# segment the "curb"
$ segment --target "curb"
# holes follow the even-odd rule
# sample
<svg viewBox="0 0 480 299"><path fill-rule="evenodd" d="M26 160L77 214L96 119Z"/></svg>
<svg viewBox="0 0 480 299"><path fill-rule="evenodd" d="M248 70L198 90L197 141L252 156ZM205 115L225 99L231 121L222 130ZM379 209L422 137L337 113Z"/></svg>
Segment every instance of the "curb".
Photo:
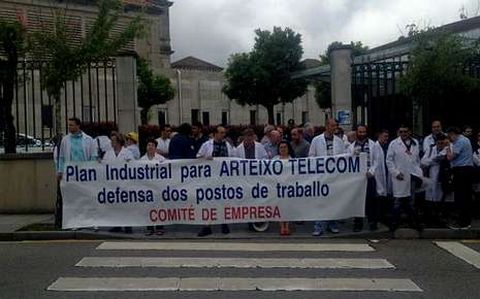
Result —
<svg viewBox="0 0 480 299"><path fill-rule="evenodd" d="M276 234L255 234L247 233L234 236L228 236L217 234L202 238L196 237L195 234L178 236L175 233L159 237L147 237L143 235L132 235L77 231L23 231L0 233L0 241L36 241L59 240L146 240L150 241L169 240L270 240L283 240L308 239L315 240L338 239L395 239L404 240L427 239L480 239L480 229L461 230L439 229L426 229L420 232L413 229L401 228L393 233L386 231L375 232L355 233L339 235L328 235L318 238L313 237L309 234L299 234L286 237L282 237Z"/></svg>
<svg viewBox="0 0 480 299"><path fill-rule="evenodd" d="M403 228L395 231L394 236L395 239L480 239L480 229L459 230L445 229L425 229L420 232L416 230L412 229Z"/></svg>

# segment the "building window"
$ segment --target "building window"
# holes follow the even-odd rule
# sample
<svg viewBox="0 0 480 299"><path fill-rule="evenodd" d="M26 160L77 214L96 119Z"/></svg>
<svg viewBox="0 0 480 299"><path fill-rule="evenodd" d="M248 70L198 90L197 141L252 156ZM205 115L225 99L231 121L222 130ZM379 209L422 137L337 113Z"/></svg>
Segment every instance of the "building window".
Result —
<svg viewBox="0 0 480 299"><path fill-rule="evenodd" d="M304 124L308 122L309 122L309 118L308 111L303 111L302 114L302 123Z"/></svg>
<svg viewBox="0 0 480 299"><path fill-rule="evenodd" d="M277 113L276 116L276 123L277 125L281 125L282 123L282 117L281 113Z"/></svg>
<svg viewBox="0 0 480 299"><path fill-rule="evenodd" d="M43 127L49 128L53 128L53 105L42 105L41 115Z"/></svg>
<svg viewBox="0 0 480 299"><path fill-rule="evenodd" d="M96 121L95 116L96 118L96 107L92 106L83 106L83 122L94 122Z"/></svg>
<svg viewBox="0 0 480 299"><path fill-rule="evenodd" d="M191 112L191 122L192 124L198 122L199 122L199 110L197 109L192 109Z"/></svg>
<svg viewBox="0 0 480 299"><path fill-rule="evenodd" d="M202 122L204 126L210 126L210 121L209 112L205 111L203 112L202 113Z"/></svg>
<svg viewBox="0 0 480 299"><path fill-rule="evenodd" d="M167 113L166 109L162 109L158 110L158 123L160 127L166 126L164 125L167 124Z"/></svg>
<svg viewBox="0 0 480 299"><path fill-rule="evenodd" d="M223 126L228 125L228 111L222 111L221 122Z"/></svg>
<svg viewBox="0 0 480 299"><path fill-rule="evenodd" d="M257 119L256 115L257 111L255 110L251 110L250 113L250 125L256 125L256 121Z"/></svg>

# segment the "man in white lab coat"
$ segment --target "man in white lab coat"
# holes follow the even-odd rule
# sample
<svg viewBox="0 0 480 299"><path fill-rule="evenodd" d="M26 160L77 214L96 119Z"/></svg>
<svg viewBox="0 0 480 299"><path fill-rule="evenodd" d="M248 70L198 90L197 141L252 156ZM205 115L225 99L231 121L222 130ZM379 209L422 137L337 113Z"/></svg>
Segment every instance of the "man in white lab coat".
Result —
<svg viewBox="0 0 480 299"><path fill-rule="evenodd" d="M214 132L214 137L202 144L197 154L197 158L209 159L213 159L215 157L235 157L235 151L233 147L225 140L226 132L225 128L221 126L217 126ZM211 226L204 226L199 232L196 236L203 237L212 234ZM229 228L227 224L221 224L221 230L223 234L229 234L230 232Z"/></svg>
<svg viewBox="0 0 480 299"><path fill-rule="evenodd" d="M434 121L433 121L431 126L432 132L432 133L424 138L423 143L423 148L422 146L423 151L423 155L431 155L432 148L436 146L437 136L439 136L439 134L443 134L442 129L442 125L440 121L436 120Z"/></svg>
<svg viewBox="0 0 480 299"><path fill-rule="evenodd" d="M416 227L417 224L416 213L414 205L414 197L416 185L422 182L422 171L420 167L420 160L419 155L420 149L418 141L412 138L408 126L401 125L398 131L399 137L391 142L387 151L386 164L392 180L392 189L394 200L393 213L393 217L391 225L391 231L395 230L398 226L400 217L402 201L406 203L406 212L408 213L410 225Z"/></svg>
<svg viewBox="0 0 480 299"><path fill-rule="evenodd" d="M368 138L367 127L364 125L358 125L356 129L356 138L350 145L348 149L349 153L355 156L359 156L362 152L367 155L367 189L365 205L365 210L370 230L374 231L378 229L378 222L380 205L378 200L380 195L384 195L385 185L381 178L377 176L377 173L381 174L382 172L380 168L384 168L384 158L383 151L379 144ZM356 217L354 220L354 232L362 232L364 219L360 217Z"/></svg>
<svg viewBox="0 0 480 299"><path fill-rule="evenodd" d="M244 159L267 159L268 155L265 149L264 145L254 139L256 139L255 132L251 129L245 129L243 132L243 137L244 137L243 141L236 149L236 157Z"/></svg>
<svg viewBox="0 0 480 299"><path fill-rule="evenodd" d="M309 156L312 157L329 156L343 154L345 153L345 145L342 139L334 135L335 132L338 126L337 122L333 119L328 119L326 123L326 131L322 134L316 137L312 140L309 152ZM335 233L339 233L339 229L335 220L330 220L328 221L316 221L314 227L312 234L314 236L321 236L324 232L325 226L330 232Z"/></svg>

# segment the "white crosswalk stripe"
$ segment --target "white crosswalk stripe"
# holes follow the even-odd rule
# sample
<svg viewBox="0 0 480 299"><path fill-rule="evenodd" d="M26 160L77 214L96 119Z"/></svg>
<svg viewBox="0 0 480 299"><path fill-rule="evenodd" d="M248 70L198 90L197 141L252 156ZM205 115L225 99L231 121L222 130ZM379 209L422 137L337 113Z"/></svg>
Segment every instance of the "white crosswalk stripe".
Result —
<svg viewBox="0 0 480 299"><path fill-rule="evenodd" d="M374 271L394 271L396 267L384 258L338 258L332 257L312 258L308 257L290 258L251 257L256 253L290 252L296 255L304 253L314 254L333 255L337 252L344 253L372 254L376 249L368 244L350 243L276 243L204 242L104 242L96 248L99 253L115 252L130 253L142 250L150 255L151 251L196 253L204 252L205 257L151 256L102 256L84 257L75 266L86 271L94 268L115 269L128 273L128 269L162 268L167 269L195 268L200 269L235 268L237 272L246 269L285 269L282 271L302 271L302 269L333 269L341 271L349 269L368 272L368 277L298 277L291 275L287 277L263 277L260 271L258 277L152 277L150 272L146 271L145 277L119 276L117 271L114 277L103 276L93 277L61 277L48 287L49 291L103 292L124 291L160 292L179 291L187 292L208 291L363 291L390 292L422 292L421 288L409 278L385 278L384 272L382 277L375 277ZM222 251L226 254L230 252L245 252L249 257L217 257L217 253ZM207 252L211 252L213 256L209 256Z"/></svg>
<svg viewBox="0 0 480 299"><path fill-rule="evenodd" d="M413 282L409 279L392 279L344 278L232 278L210 277L175 278L155 278L147 277L143 278L125 277L120 278L114 277L109 278L95 277L93 278L60 278L47 288L51 291L250 291L254 290L267 291L379 291L406 292L421 292L422 290Z"/></svg>
<svg viewBox="0 0 480 299"><path fill-rule="evenodd" d="M464 245L459 242L433 242L438 246L443 249L455 256L463 260L469 264L479 269L480 269L480 253Z"/></svg>
<svg viewBox="0 0 480 299"><path fill-rule="evenodd" d="M315 243L291 244L281 243L217 243L212 242L208 243L204 242L104 242L96 248L102 250L170 250L177 251L181 250L198 251L246 251L271 252L284 251L295 252L304 251L308 252L325 251L337 251L360 252L370 252L374 250L369 244L355 244L337 243L333 244Z"/></svg>
<svg viewBox="0 0 480 299"><path fill-rule="evenodd" d="M108 267L112 268L131 267L185 268L288 268L309 268L332 269L390 269L395 267L385 259L364 259L356 258L352 259L340 258L329 258L317 259L309 258L299 259L277 258L197 258L155 257L85 257L75 266L84 267Z"/></svg>

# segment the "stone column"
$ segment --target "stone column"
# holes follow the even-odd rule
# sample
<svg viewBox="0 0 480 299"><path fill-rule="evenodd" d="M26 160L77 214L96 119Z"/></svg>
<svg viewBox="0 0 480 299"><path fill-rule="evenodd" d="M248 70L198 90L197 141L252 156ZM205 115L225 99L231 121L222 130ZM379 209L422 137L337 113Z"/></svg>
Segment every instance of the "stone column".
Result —
<svg viewBox="0 0 480 299"><path fill-rule="evenodd" d="M130 56L122 56L120 57L116 57L116 67L117 89L117 122L120 132L125 133L133 131L137 132L140 122L140 111L137 104L137 88L136 65L136 61L134 57Z"/></svg>
<svg viewBox="0 0 480 299"><path fill-rule="evenodd" d="M336 118L340 120L339 124L346 130L350 130L352 126L352 96L351 92L352 72L352 47L349 45L341 45L330 49L329 55L331 70L331 85L332 107L332 115Z"/></svg>

